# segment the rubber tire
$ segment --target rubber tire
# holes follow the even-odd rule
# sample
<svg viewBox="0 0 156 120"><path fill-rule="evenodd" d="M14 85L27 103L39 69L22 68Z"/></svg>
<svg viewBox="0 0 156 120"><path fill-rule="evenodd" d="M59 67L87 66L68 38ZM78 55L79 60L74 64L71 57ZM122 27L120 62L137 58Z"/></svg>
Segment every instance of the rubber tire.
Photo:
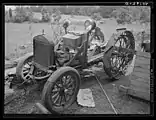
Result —
<svg viewBox="0 0 156 120"><path fill-rule="evenodd" d="M127 37L128 35L129 37L131 46L130 49L135 50L135 39L132 33L133 32L127 31L125 31Z"/></svg>
<svg viewBox="0 0 156 120"><path fill-rule="evenodd" d="M111 64L110 66L110 57L113 47L108 51L106 52L108 53L104 53L103 57L104 55L103 60L103 68L105 72L109 77L110 79L114 79L112 76L110 68Z"/></svg>
<svg viewBox="0 0 156 120"><path fill-rule="evenodd" d="M32 59L33 57L33 55L31 54L26 54L28 55L24 56L25 57L21 59L17 65L16 70L16 75L17 79L19 82L23 82L24 80L22 77L22 73L21 75L23 65L25 64L28 59Z"/></svg>
<svg viewBox="0 0 156 120"><path fill-rule="evenodd" d="M112 48L108 51L105 53L104 52L103 59L103 68L105 72L109 77L111 80L116 80L120 79L121 76L116 76L115 78L111 72L110 66L111 66L110 60L112 49L113 51L113 45ZM126 37L127 35L130 41L130 45L131 43L130 49L135 50L135 40L133 34L129 31L125 31L126 35Z"/></svg>
<svg viewBox="0 0 156 120"><path fill-rule="evenodd" d="M53 73L49 78L45 84L42 92L42 100L43 106L44 104L46 108L51 112L58 112L56 113L63 111L73 104L73 103L76 99L79 89L80 85L80 76L77 70L71 67L62 67L60 68ZM68 72L72 72L73 75L74 73L76 78L77 76L76 86L74 94L70 100L68 104L67 104L63 107L56 107L51 104L50 96L51 90L54 84L59 78L62 75Z"/></svg>

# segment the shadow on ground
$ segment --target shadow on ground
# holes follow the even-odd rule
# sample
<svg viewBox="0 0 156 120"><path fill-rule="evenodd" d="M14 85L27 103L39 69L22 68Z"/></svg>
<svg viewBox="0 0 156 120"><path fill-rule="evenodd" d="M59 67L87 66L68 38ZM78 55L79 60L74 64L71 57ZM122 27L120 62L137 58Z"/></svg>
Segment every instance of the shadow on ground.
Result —
<svg viewBox="0 0 156 120"><path fill-rule="evenodd" d="M128 86L129 84L129 79L128 81L127 77L123 77L122 79L114 81L110 80L108 76L105 73L102 67L94 66L91 69L97 74L102 85L111 101L115 108L119 115L120 114L149 114L150 112L150 105L146 103L132 99L132 98L123 95L122 97L119 93L118 93L116 89L114 89L112 84ZM81 80L81 84L80 89L83 89L87 88L91 89L93 97L95 103L95 107L93 108L84 107L79 105L78 104L76 100L67 110L66 110L60 113L67 114L111 114L115 114L106 96L103 92L94 76L91 76L91 77ZM20 98L16 99L11 103L7 106L6 106L4 111L7 115L8 113L15 114L28 114L32 112L30 111L36 111L35 114L39 114L38 110L34 107L35 103L41 100L41 94L42 90L38 88L42 88L44 84L40 84L42 85L39 87L34 88L31 92L24 96L20 96Z"/></svg>

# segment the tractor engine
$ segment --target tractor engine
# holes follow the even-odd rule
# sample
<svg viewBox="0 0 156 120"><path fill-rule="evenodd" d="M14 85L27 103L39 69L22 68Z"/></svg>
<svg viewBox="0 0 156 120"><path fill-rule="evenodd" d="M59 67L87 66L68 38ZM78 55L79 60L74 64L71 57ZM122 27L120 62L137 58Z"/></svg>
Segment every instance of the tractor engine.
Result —
<svg viewBox="0 0 156 120"><path fill-rule="evenodd" d="M60 49L56 51L55 50L56 58L56 62L60 65L58 66L63 66L64 64L64 63L68 62L72 57L73 59L74 54L70 52L70 51L67 47L64 49Z"/></svg>
<svg viewBox="0 0 156 120"><path fill-rule="evenodd" d="M61 66L65 63L69 61L74 57L77 52L77 48L81 46L82 44L83 39L82 38L83 33L76 34L75 30L73 34L71 33L69 33L63 36L62 39L63 39L61 44L60 44L59 48L56 52L57 60L58 64Z"/></svg>

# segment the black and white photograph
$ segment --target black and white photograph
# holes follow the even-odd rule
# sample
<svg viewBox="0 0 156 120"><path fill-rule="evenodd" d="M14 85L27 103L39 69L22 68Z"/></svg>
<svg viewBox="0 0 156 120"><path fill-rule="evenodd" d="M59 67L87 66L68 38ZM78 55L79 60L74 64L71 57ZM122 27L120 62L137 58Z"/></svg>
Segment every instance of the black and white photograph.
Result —
<svg viewBox="0 0 156 120"><path fill-rule="evenodd" d="M5 75L4 86L4 115L13 115L17 114L21 115L26 114L35 114L39 115L43 114L58 115L100 115L122 115L126 116L135 115L151 115L153 111L153 89L150 87L155 85L153 85L151 62L151 52L153 52L151 48L152 36L152 7L150 2L125 2L116 5L101 4L61 4L3 4L4 10L4 52L5 66L4 71Z"/></svg>

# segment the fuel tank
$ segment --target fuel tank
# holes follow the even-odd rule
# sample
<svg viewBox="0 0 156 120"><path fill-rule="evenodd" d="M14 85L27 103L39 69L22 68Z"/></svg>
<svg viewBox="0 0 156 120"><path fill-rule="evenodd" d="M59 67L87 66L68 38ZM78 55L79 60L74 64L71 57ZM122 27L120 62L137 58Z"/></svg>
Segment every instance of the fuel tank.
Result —
<svg viewBox="0 0 156 120"><path fill-rule="evenodd" d="M38 35L34 37L33 40L33 47L34 61L35 65L41 69L43 68L47 69L54 64L54 46L55 46L54 42L52 38L46 35Z"/></svg>

